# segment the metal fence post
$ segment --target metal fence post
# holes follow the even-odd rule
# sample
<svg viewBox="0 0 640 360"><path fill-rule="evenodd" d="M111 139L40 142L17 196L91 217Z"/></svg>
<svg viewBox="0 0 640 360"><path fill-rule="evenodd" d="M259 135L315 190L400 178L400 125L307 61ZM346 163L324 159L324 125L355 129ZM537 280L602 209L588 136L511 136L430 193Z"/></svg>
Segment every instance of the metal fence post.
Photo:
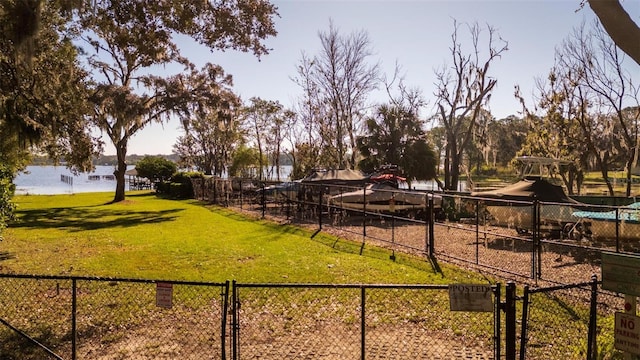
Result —
<svg viewBox="0 0 640 360"><path fill-rule="evenodd" d="M428 256L429 252L429 222L428 218L429 210L429 193L425 193L425 205L424 212L423 217L424 215L425 235L424 251Z"/></svg>
<svg viewBox="0 0 640 360"><path fill-rule="evenodd" d="M520 351L520 360L525 360L526 353L527 333L528 314L529 300L529 286L525 284L524 288L523 301L522 315L521 328Z"/></svg>
<svg viewBox="0 0 640 360"><path fill-rule="evenodd" d="M232 282L232 325L231 323L232 331L232 340L231 338L232 346L232 359L237 360L239 351L238 347L239 343L239 321L238 317L239 311L239 300L237 284L234 279Z"/></svg>
<svg viewBox="0 0 640 360"><path fill-rule="evenodd" d="M538 219L537 214L538 202L535 198L531 206L531 211L532 219L531 223L532 235L531 262L531 272L530 277L533 279L537 279L536 275L538 271L537 270L538 246L539 234Z"/></svg>
<svg viewBox="0 0 640 360"><path fill-rule="evenodd" d="M215 204L219 205L219 203L217 197L218 193L217 195L218 180L214 178L213 181L213 196L212 202Z"/></svg>
<svg viewBox="0 0 640 360"><path fill-rule="evenodd" d="M536 276L536 280L541 278L542 274L542 243L540 234L540 230L541 224L540 225L541 215L541 205L539 201L535 199L535 209L536 231L534 236L536 247L536 255L537 263L536 270L537 268Z"/></svg>
<svg viewBox="0 0 640 360"><path fill-rule="evenodd" d="M318 209L317 214L318 212L318 217L319 231L323 230L322 229L322 212L323 194L324 190L323 186L319 186L320 190L319 192Z"/></svg>
<svg viewBox="0 0 640 360"><path fill-rule="evenodd" d="M494 322L494 359L499 360L501 357L501 313L502 309L501 296L501 283L496 283L494 292L495 296Z"/></svg>
<svg viewBox="0 0 640 360"><path fill-rule="evenodd" d="M365 241L365 239L367 235L366 232L366 226L367 212L366 203L367 205L366 191L366 187L367 186L363 187L363 224L363 244Z"/></svg>
<svg viewBox="0 0 640 360"><path fill-rule="evenodd" d="M265 183L262 183L262 216L263 220L265 218L266 206L267 206L266 199L266 188Z"/></svg>
<svg viewBox="0 0 640 360"><path fill-rule="evenodd" d="M71 321L72 321L71 327L72 345L72 359L75 360L77 359L77 285L75 277L72 281L72 317Z"/></svg>
<svg viewBox="0 0 640 360"><path fill-rule="evenodd" d="M435 252L434 239L434 197L432 192L429 197L428 220L429 233L428 240L429 247L428 250L429 257L433 257Z"/></svg>
<svg viewBox="0 0 640 360"><path fill-rule="evenodd" d="M366 322L366 318L365 320L366 313L365 309L366 305L366 289L363 285L361 288L361 356L361 360L365 360L366 338L366 328L365 330Z"/></svg>
<svg viewBox="0 0 640 360"><path fill-rule="evenodd" d="M505 354L506 360L516 360L516 286L514 282L510 281L506 286L504 312L505 310Z"/></svg>
<svg viewBox="0 0 640 360"><path fill-rule="evenodd" d="M475 200L475 211L476 215L475 224L476 242L475 247L475 256L476 264L479 264L479 239L480 231L479 227L480 223L480 207L479 200Z"/></svg>
<svg viewBox="0 0 640 360"><path fill-rule="evenodd" d="M615 212L615 217L616 225L615 223L616 245L616 252L620 252L620 243L619 230L620 220L619 215L619 209L620 208L616 207Z"/></svg>
<svg viewBox="0 0 640 360"><path fill-rule="evenodd" d="M588 334L587 355L587 360L592 360L597 359L597 343L596 339L597 325L597 302L598 284L597 275L593 274L591 280L591 292L590 307L589 330Z"/></svg>
<svg viewBox="0 0 640 360"><path fill-rule="evenodd" d="M227 326L227 316L229 308L229 280L227 280L223 289L223 294L221 294L222 298L223 306L221 320L221 354L222 360L226 360L226 343L225 345Z"/></svg>

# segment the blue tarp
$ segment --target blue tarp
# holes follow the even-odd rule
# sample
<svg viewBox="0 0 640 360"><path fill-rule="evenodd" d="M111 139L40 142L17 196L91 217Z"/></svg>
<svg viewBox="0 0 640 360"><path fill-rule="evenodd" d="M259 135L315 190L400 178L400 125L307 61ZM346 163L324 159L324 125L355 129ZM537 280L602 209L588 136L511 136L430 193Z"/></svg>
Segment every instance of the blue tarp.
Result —
<svg viewBox="0 0 640 360"><path fill-rule="evenodd" d="M600 220L611 221L616 221L635 222L640 223L640 202L635 202L625 207L621 207L616 210L603 212L591 211L577 211L573 213L574 216L583 218Z"/></svg>

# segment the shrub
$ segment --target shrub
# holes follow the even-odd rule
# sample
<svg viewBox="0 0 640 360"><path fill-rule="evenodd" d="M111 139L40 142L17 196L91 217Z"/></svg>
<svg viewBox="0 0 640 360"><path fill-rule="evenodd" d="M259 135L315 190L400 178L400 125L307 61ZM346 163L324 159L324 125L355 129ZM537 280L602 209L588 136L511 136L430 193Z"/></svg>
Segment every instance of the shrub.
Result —
<svg viewBox="0 0 640 360"><path fill-rule="evenodd" d="M0 240L2 240L2 232L6 225L13 217L13 213L15 206L11 201L15 188L14 184L12 182L13 178L13 174L7 166L0 164Z"/></svg>
<svg viewBox="0 0 640 360"><path fill-rule="evenodd" d="M153 181L163 181L168 179L177 171L177 165L173 162L164 158L153 156L146 156L136 164L136 168L138 176L147 178Z"/></svg>
<svg viewBox="0 0 640 360"><path fill-rule="evenodd" d="M166 195L171 198L176 198L185 199L194 197L194 193L191 178L202 178L203 174L199 172L176 172L171 177L171 181L161 181L156 183L156 190L158 193Z"/></svg>

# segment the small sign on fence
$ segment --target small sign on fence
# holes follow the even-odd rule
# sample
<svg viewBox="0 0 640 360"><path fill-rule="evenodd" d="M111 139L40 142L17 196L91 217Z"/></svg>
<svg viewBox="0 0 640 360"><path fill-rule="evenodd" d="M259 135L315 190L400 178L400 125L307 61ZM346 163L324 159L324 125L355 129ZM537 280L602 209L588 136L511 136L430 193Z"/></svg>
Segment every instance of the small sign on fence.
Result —
<svg viewBox="0 0 640 360"><path fill-rule="evenodd" d="M156 306L169 309L172 308L172 302L173 284L167 283L158 282L156 285Z"/></svg>
<svg viewBox="0 0 640 360"><path fill-rule="evenodd" d="M448 288L449 292L450 306L450 311L462 311L485 312L491 312L494 310L492 298L492 289L491 285L477 284L451 284Z"/></svg>
<svg viewBox="0 0 640 360"><path fill-rule="evenodd" d="M602 264L601 268L602 274L602 288L608 290L629 295L640 296L640 257L626 254L612 253L608 253L602 252Z"/></svg>
<svg viewBox="0 0 640 360"><path fill-rule="evenodd" d="M633 354L640 355L640 317L630 314L619 312L615 312L614 341L614 347L619 350Z"/></svg>

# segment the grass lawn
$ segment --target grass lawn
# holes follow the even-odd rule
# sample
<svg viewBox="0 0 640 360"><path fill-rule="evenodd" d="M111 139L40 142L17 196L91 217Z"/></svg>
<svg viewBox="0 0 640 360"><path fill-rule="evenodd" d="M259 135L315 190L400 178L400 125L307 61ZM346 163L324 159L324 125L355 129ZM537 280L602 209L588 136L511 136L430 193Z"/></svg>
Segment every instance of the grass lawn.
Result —
<svg viewBox="0 0 640 360"><path fill-rule="evenodd" d="M206 206L193 200L176 201L158 198L152 192L132 192L123 203L109 204L113 193L84 193L71 195L35 196L18 196L14 199L18 206L17 219L5 232L5 241L0 244L0 251L9 253L12 258L0 262L2 273L91 276L219 282L235 279L240 282L297 283L422 283L487 282L479 275L440 264L444 274L435 272L428 261L398 254L395 261L390 260L388 250L366 246L362 251L360 244L321 234L311 240L311 232L294 227L249 219L223 208Z"/></svg>
<svg viewBox="0 0 640 360"><path fill-rule="evenodd" d="M9 253L12 257L0 261L0 273L47 275L64 275L216 282L235 280L241 283L419 284L486 283L487 278L440 262L441 273L434 271L432 264L424 259L396 253L394 262L390 259L391 251L341 239L321 233L311 239L311 231L261 220L250 219L224 208L209 206L193 200L176 201L158 198L151 192L130 192L125 202L109 204L113 193L93 193L47 196L18 196L14 199L18 206L17 219L5 232L5 241L0 244L0 253ZM530 333L535 344L555 345L571 358L582 357L587 334L575 327L569 330L563 325L577 321L574 315L589 309L585 304L569 306L561 300L541 296L536 299L535 327L543 330ZM419 308L425 311L431 331L486 337L492 330L489 321L476 328L459 330L460 322L439 319L450 317L446 293L435 297L430 293L422 300L426 305ZM400 306L402 297L392 297L382 310L397 309L403 310L401 318L413 315ZM123 314L129 314L132 304L124 302ZM412 301L419 301L410 291L404 295ZM611 339L598 343L601 348L611 345ZM123 315L122 321L130 325L135 321ZM564 344L574 344L576 348L567 348ZM293 322L303 320L292 317ZM566 354L557 358L567 358Z"/></svg>

